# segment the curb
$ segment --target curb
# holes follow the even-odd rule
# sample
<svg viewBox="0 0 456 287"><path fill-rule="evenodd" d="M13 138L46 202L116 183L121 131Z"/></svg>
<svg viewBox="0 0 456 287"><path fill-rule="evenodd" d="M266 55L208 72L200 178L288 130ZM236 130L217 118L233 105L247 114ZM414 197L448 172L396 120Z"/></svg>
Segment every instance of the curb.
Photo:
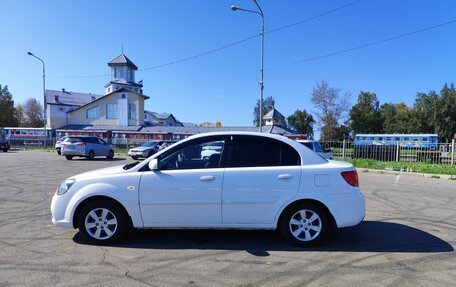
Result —
<svg viewBox="0 0 456 287"><path fill-rule="evenodd" d="M376 173L384 174L403 175L408 175L418 177L423 177L437 179L456 179L456 175L438 174L419 173L415 172L407 172L397 171L383 170L364 168L356 167L357 172L364 172L366 171Z"/></svg>

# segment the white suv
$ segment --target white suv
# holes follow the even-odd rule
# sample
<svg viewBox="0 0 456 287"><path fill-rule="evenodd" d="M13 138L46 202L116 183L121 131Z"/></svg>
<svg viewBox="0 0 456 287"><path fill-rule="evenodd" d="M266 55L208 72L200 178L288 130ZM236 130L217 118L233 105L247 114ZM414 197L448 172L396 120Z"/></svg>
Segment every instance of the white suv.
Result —
<svg viewBox="0 0 456 287"><path fill-rule="evenodd" d="M97 244L111 244L126 237L129 228L220 228L253 229L277 229L292 243L302 246L318 243L328 235L334 226L338 228L356 225L361 222L365 214L365 200L358 187L358 178L354 167L348 163L326 160L295 141L279 135L250 132L219 132L192 136L155 154L142 162L135 163L93 171L71 177L63 181L54 196L51 203L52 220L55 225L68 228L78 228L87 241ZM214 153L207 157L202 157L201 153L206 146L222 147L221 152Z"/></svg>

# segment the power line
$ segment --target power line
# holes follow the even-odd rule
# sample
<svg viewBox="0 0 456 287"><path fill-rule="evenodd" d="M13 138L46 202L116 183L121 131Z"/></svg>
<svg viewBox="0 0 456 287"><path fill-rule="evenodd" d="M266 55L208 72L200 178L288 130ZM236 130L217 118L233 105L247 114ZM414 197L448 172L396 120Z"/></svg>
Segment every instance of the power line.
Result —
<svg viewBox="0 0 456 287"><path fill-rule="evenodd" d="M381 40L376 41L350 48L345 49L340 51L333 52L326 54L297 61L285 64L275 66L264 69L269 70L281 68L302 63L316 60L337 55L353 51L372 46L395 40L413 35L437 28L447 25L455 23L456 19L453 20L418 30L402 34L392 37Z"/></svg>
<svg viewBox="0 0 456 287"><path fill-rule="evenodd" d="M248 41L255 38L261 35L257 34L235 42L204 52L191 56L162 64L146 68L140 69L137 71L143 71L156 69L187 61L214 53L231 47ZM293 23L270 30L265 32L265 34L269 34L307 22L327 15L359 3L363 0L357 0L344 5L310 17L304 19ZM110 77L110 74L104 74L100 75L76 76L46 76L52 78L89 78Z"/></svg>

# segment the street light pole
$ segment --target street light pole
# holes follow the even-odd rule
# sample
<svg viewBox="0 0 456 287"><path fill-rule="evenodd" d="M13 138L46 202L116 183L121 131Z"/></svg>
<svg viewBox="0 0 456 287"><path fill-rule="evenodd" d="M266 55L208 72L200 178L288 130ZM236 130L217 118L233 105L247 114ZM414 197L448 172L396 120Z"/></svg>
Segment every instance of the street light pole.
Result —
<svg viewBox="0 0 456 287"><path fill-rule="evenodd" d="M256 5L258 9L258 11L250 10L241 8L237 6L231 6L231 10L233 11L237 11L238 10L257 14L261 16L262 20L262 26L260 36L261 34L261 69L260 67L261 78L259 83L260 85L260 92L259 113L259 130L261 133L262 129L262 110L263 102L264 80L264 15L263 11L257 2L257 0L253 0L253 1Z"/></svg>
<svg viewBox="0 0 456 287"><path fill-rule="evenodd" d="M44 126L44 145L45 149L47 145L47 136L46 132L47 118L47 107L45 82L45 76L46 78L45 71L45 65L44 61L40 58L36 56L32 53L31 52L27 52L27 54L41 61L42 65L42 69L43 89L43 100L44 106L43 104L44 112L43 122Z"/></svg>

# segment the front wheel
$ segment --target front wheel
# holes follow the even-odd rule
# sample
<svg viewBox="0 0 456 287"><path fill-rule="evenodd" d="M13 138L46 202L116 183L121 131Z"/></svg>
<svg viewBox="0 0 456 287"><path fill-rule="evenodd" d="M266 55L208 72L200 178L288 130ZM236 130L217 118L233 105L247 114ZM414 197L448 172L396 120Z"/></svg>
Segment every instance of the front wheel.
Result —
<svg viewBox="0 0 456 287"><path fill-rule="evenodd" d="M110 200L98 199L87 203L82 209L78 217L78 227L82 235L88 242L99 245L109 245L120 241L125 238L128 233L128 225L127 214L119 204Z"/></svg>
<svg viewBox="0 0 456 287"><path fill-rule="evenodd" d="M93 160L95 156L95 152L92 150L90 150L88 155L87 158L87 159L92 160Z"/></svg>
<svg viewBox="0 0 456 287"><path fill-rule="evenodd" d="M331 229L330 225L330 221L326 212L321 206L310 203L296 205L286 210L281 219L279 228L284 238L293 244L298 246L305 247L317 244L321 242L327 236Z"/></svg>
<svg viewBox="0 0 456 287"><path fill-rule="evenodd" d="M114 151L112 150L111 149L108 153L107 157L106 155L107 159L112 159L114 156Z"/></svg>

